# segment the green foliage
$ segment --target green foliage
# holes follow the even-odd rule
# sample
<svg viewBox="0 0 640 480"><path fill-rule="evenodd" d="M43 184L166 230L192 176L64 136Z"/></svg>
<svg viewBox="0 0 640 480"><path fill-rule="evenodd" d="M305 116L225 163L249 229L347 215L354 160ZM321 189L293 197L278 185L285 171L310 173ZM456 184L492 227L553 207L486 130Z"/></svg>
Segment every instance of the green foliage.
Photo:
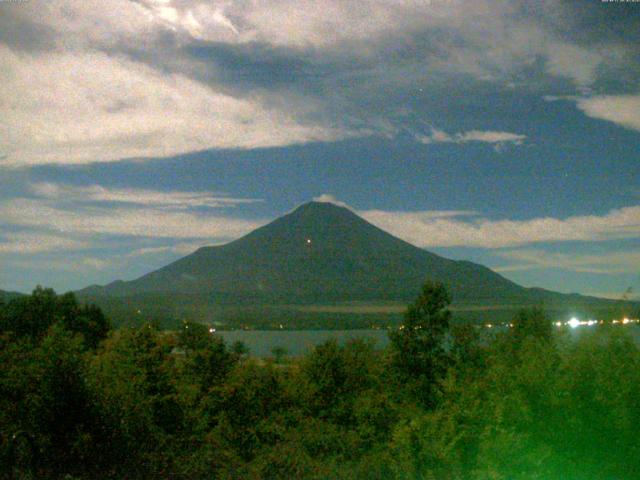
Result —
<svg viewBox="0 0 640 480"><path fill-rule="evenodd" d="M380 351L364 340L354 340L342 345L330 340L303 357L280 362L251 358L238 346L229 347L203 325L187 324L177 333L162 332L150 325L113 331L94 348L87 348L87 326L73 297L39 289L31 300L0 306L4 329L0 336L0 474L28 479L140 479L153 478L236 479L450 479L471 480L588 479L640 479L640 349L628 332L637 326L598 327L594 332L580 331L578 337L551 330L542 310L520 312L513 322L514 327L494 337L483 337L472 327L455 328L449 337L448 295L441 285L426 284L419 299L408 309L403 329L395 333L389 349ZM26 323L16 323L17 311Z"/></svg>
<svg viewBox="0 0 640 480"><path fill-rule="evenodd" d="M99 308L93 305L80 306L72 292L59 296L51 289L45 289L38 286L30 296L22 296L15 298L2 308L0 316L0 331L7 331L18 337L28 337L34 339L41 339L54 323L60 323L65 329L82 335L86 346L90 348L96 348L99 342L106 337L110 327L109 322Z"/></svg>
<svg viewBox="0 0 640 480"><path fill-rule="evenodd" d="M179 372L173 352L175 343L148 324L138 329L119 330L105 342L101 350L91 360L89 365L88 382L96 405L108 426L107 433L109 439L103 450L110 459L117 478L126 474L134 478L147 478L175 468L173 448L183 440L181 436L187 422L184 406L176 382Z"/></svg>
<svg viewBox="0 0 640 480"><path fill-rule="evenodd" d="M230 376L227 382L217 388L205 401L205 413L216 433L227 444L236 451L241 458L248 460L254 458L256 451L264 444L269 444L277 438L277 432L272 431L268 424L269 417L280 410L287 401L277 372L268 367L263 367L249 362L236 369Z"/></svg>
<svg viewBox="0 0 640 480"><path fill-rule="evenodd" d="M209 328L203 324L195 322L184 321L181 327L178 339L178 345L185 350L196 350L200 348L205 347L209 344L210 335Z"/></svg>
<svg viewBox="0 0 640 480"><path fill-rule="evenodd" d="M445 337L448 332L451 314L447 307L450 303L450 296L442 283L426 282L423 287L421 293L414 303L409 306L406 313L404 322L399 329L391 332L390 337L393 354L394 365L405 380L414 382L416 393L426 406L434 406L437 384L447 370L448 357L445 352Z"/></svg>
<svg viewBox="0 0 640 480"><path fill-rule="evenodd" d="M239 340L235 340L232 344L230 348L231 352L232 352L239 357L242 357L246 356L250 353L248 348L245 343Z"/></svg>
<svg viewBox="0 0 640 480"><path fill-rule="evenodd" d="M192 350L185 360L183 370L190 379L200 388L203 393L207 392L213 387L220 384L226 377L238 361L239 357L237 353L229 351L221 338L213 335L208 334L205 342L196 350Z"/></svg>
<svg viewBox="0 0 640 480"><path fill-rule="evenodd" d="M551 341L553 331L553 327L551 321L540 307L536 307L529 309L523 309L518 312L513 321L513 325L512 334L516 343L521 343L526 337L533 337L541 340L547 342Z"/></svg>
<svg viewBox="0 0 640 480"><path fill-rule="evenodd" d="M481 345L480 330L481 326L464 324L466 325L458 325L452 328L451 333L452 340L450 353L451 359L457 363L459 368L472 367L479 367L483 361L485 347Z"/></svg>
<svg viewBox="0 0 640 480"><path fill-rule="evenodd" d="M339 346L336 341L332 339L318 346L302 360L300 367L303 390L299 394L313 416L323 419L327 419L345 425L353 424L354 402L358 395L369 389L375 388L380 380L380 371L377 363L378 357L374 351L372 344L360 339L351 340L343 347Z"/></svg>
<svg viewBox="0 0 640 480"><path fill-rule="evenodd" d="M17 465L18 472L45 477L52 475L57 471L75 472L94 448L91 432L98 430L99 421L92 408L90 396L85 383L85 365L83 355L82 339L56 324L49 331L41 343L37 344L26 338L13 342L4 342L0 351L0 363L3 367L0 371L0 430L9 438L19 432L24 432L33 444L23 459L24 465Z"/></svg>
<svg viewBox="0 0 640 480"><path fill-rule="evenodd" d="M275 362L278 364L282 363L284 359L287 355L288 353L287 349L281 346L275 346L271 351L272 354Z"/></svg>

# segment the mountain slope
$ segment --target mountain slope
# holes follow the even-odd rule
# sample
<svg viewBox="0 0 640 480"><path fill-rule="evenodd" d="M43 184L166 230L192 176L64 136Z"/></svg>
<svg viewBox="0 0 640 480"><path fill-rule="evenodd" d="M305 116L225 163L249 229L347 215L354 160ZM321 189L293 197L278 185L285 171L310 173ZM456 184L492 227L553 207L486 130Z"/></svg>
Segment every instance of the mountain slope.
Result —
<svg viewBox="0 0 640 480"><path fill-rule="evenodd" d="M5 303L15 298L22 296L23 294L16 292L12 292L0 290L0 301Z"/></svg>
<svg viewBox="0 0 640 480"><path fill-rule="evenodd" d="M167 266L131 282L115 282L105 287L92 287L80 293L93 295L124 296L154 293L202 295L215 302L278 302L295 303L370 300L406 300L414 297L426 278L442 281L449 286L456 301L475 301L509 297L516 300L526 294L526 290L485 267L465 261L453 261L418 248L393 236L370 224L346 208L327 203L310 202L237 240L222 246L205 247Z"/></svg>
<svg viewBox="0 0 640 480"><path fill-rule="evenodd" d="M466 261L453 261L413 246L370 224L348 209L327 203L310 202L239 239L222 246L205 247L158 270L131 281L117 281L103 287L94 285L76 293L82 300L97 303L117 322L135 323L142 318L152 318L171 326L185 318L210 322L217 321L238 326L244 324L274 327L282 323L300 328L323 328L330 322L336 329L348 323L362 327L371 324L383 325L398 317L400 308L415 298L425 279L440 280L448 286L460 318L476 321L505 321L511 319L516 307L544 304L546 309L556 317L579 314L601 318L619 316L630 306L619 302L574 294L567 295L538 288L524 288L483 266ZM353 306L353 314L329 314L306 306L364 302L379 313L358 314L358 305Z"/></svg>

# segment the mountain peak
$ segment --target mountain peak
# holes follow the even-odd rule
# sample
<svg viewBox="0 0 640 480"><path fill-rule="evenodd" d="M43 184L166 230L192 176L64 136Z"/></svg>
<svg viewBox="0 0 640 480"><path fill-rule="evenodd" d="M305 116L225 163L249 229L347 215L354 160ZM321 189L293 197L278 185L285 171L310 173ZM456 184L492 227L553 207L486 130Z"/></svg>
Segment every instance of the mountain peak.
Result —
<svg viewBox="0 0 640 480"><path fill-rule="evenodd" d="M289 213L277 219L263 228L262 230L271 230L271 226L276 227L285 227L298 230L304 230L309 228L316 229L321 228L321 226L333 226L332 230L340 225L344 228L349 229L356 225L365 225L375 228L348 208L334 203L319 201L310 201L299 206Z"/></svg>
<svg viewBox="0 0 640 480"><path fill-rule="evenodd" d="M336 212L348 212L354 214L350 209L343 205L336 203L328 201L324 201L312 200L301 205L294 209L291 213L306 213L308 212L321 214L325 213Z"/></svg>
<svg viewBox="0 0 640 480"><path fill-rule="evenodd" d="M446 259L416 247L374 226L348 208L332 202L316 200L304 203L291 212L226 245L202 248L190 255L132 282L108 286L105 291L119 295L161 293L200 294L207 298L242 303L246 301L292 303L373 300L406 300L413 297L426 278L442 281L451 287L456 299L481 298L510 293L520 288L485 268Z"/></svg>
<svg viewBox="0 0 640 480"><path fill-rule="evenodd" d="M371 224L347 207L331 202L314 200L301 205L288 214L281 217L253 233L260 234L269 233L273 242L277 236L279 243L286 242L286 238L302 235L311 236L311 235L323 237L334 243L344 241L348 238L354 248L353 241L359 236L359 242L368 243L381 234L391 237L390 235Z"/></svg>
<svg viewBox="0 0 640 480"><path fill-rule="evenodd" d="M545 299L571 298L556 294L529 290L515 284L487 268L470 262L450 260L412 245L374 226L348 208L330 201L315 200L301 205L289 213L226 245L205 247L162 268L130 282L117 282L102 288L93 288L81 293L94 298L107 297L128 297L140 309L148 310L157 299L175 298L175 302L188 304L203 315L207 315L212 305L283 305L364 301L370 302L407 301L414 298L426 279L443 282L450 290L455 301L462 304L521 305L540 302Z"/></svg>

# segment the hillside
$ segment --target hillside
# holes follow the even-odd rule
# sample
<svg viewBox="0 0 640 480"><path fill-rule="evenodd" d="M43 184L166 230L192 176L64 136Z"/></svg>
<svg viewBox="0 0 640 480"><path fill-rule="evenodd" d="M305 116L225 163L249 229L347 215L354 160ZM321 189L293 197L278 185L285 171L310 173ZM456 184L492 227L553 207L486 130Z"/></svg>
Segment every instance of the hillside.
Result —
<svg viewBox="0 0 640 480"><path fill-rule="evenodd" d="M221 246L205 247L158 270L131 281L118 281L103 287L93 286L80 291L79 295L102 304L115 302L119 299L134 308L160 302L171 306L189 304L190 308L209 305L242 305L323 304L341 302L407 302L414 298L425 279L441 281L450 288L455 305L512 305L567 302L592 303L609 302L587 297L563 295L541 289L529 289L522 287L481 265L466 261L454 261L416 247L372 225L348 209L329 203L310 202L237 240Z"/></svg>
<svg viewBox="0 0 640 480"><path fill-rule="evenodd" d="M5 302L5 303L15 298L22 296L23 294L16 292L12 292L8 291L0 290L0 302Z"/></svg>

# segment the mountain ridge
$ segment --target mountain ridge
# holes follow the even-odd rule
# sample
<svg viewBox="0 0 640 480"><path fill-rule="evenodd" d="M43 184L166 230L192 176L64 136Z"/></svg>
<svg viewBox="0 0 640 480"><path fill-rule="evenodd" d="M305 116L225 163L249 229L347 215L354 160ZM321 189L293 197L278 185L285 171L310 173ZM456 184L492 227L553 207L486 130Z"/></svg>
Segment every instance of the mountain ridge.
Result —
<svg viewBox="0 0 640 480"><path fill-rule="evenodd" d="M309 202L236 240L220 246L203 246L193 253L157 270L129 282L118 280L105 286L81 290L80 293L123 295L157 292L174 293L204 293L214 290L249 294L249 278L256 289L252 296L263 297L267 300L287 300L316 301L328 296L328 300L410 299L423 281L430 277L442 281L466 297L478 289L456 287L451 271L455 270L460 274L473 274L475 281L492 283L492 288L515 290L521 287L483 266L467 261L451 260L414 246L369 223L345 207L323 202ZM381 286L360 285L358 290L352 287L353 277L362 278L376 273ZM324 292L317 295L302 292L298 285L301 278L306 282L317 282L316 287ZM402 277L389 281L389 274L397 276L408 269ZM275 282L283 292L279 293L268 283ZM408 289L406 281L414 286Z"/></svg>
<svg viewBox="0 0 640 480"><path fill-rule="evenodd" d="M539 288L525 288L484 266L466 260L456 261L419 248L371 224L346 207L324 202L309 202L236 240L220 246L205 246L165 266L131 281L116 280L105 286L91 286L77 292L80 297L100 304L122 301L135 311L161 302L177 312L183 304L194 306L190 311L202 312L206 305L241 305L245 306L327 304L350 302L387 302L406 303L414 299L426 279L443 282L450 290L454 305L501 305L505 306L574 303L613 305L615 301L572 294L567 295Z"/></svg>
<svg viewBox="0 0 640 480"><path fill-rule="evenodd" d="M0 290L0 301L1 301L6 303L15 298L16 298L20 297L25 295L24 294L17 292Z"/></svg>

